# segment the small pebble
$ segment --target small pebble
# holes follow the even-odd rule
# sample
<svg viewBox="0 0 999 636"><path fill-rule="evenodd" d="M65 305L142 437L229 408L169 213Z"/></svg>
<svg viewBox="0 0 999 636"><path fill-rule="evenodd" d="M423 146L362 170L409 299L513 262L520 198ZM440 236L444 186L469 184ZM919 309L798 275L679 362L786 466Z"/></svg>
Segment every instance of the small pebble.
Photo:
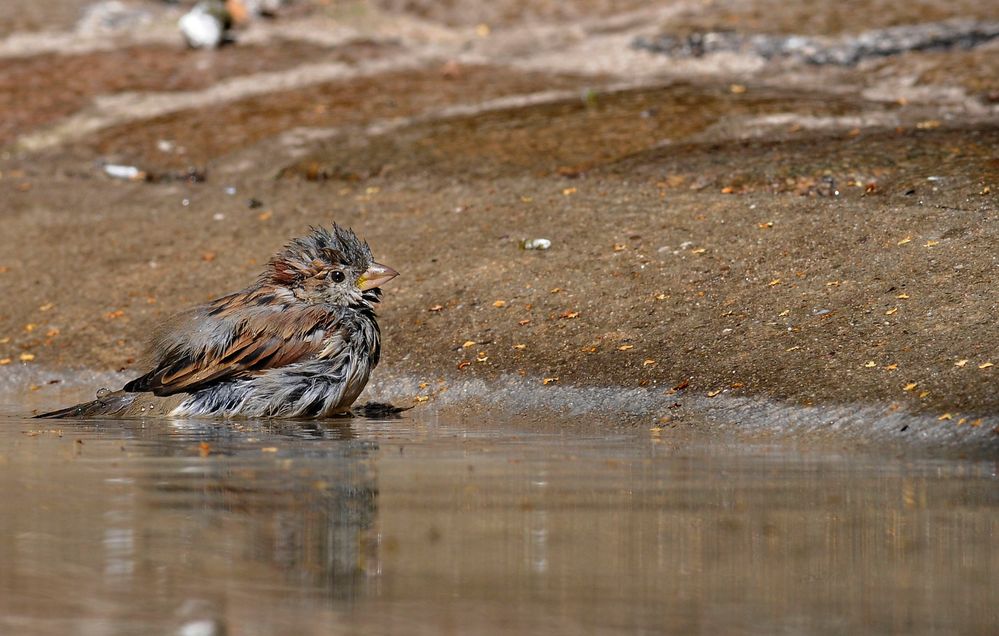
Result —
<svg viewBox="0 0 999 636"><path fill-rule="evenodd" d="M537 238L533 239L526 239L521 242L521 248L527 250L546 250L550 248L552 243L549 239L543 238Z"/></svg>

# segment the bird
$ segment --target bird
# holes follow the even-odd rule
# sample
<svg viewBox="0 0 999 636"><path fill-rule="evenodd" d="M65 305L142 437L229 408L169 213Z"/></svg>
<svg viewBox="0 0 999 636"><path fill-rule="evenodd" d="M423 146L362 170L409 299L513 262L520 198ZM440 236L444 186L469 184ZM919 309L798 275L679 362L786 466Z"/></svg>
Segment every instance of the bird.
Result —
<svg viewBox="0 0 999 636"><path fill-rule="evenodd" d="M176 314L155 331L148 356L151 368L116 391L100 390L96 400L34 416L38 418L133 417L156 416L237 418L320 418L348 414L380 358L380 332L374 308L382 296L381 286L397 276L398 272L374 261L370 247L351 230L333 223L331 227L311 227L309 234L292 240L270 259L259 277L248 287Z"/></svg>

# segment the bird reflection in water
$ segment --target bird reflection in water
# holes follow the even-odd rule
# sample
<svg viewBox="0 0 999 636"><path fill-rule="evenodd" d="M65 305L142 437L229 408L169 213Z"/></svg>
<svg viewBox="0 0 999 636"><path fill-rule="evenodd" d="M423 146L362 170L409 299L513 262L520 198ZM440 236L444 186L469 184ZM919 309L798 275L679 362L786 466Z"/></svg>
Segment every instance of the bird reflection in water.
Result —
<svg viewBox="0 0 999 636"><path fill-rule="evenodd" d="M173 424L176 430L170 436L155 435L139 446L147 456L181 461L146 463L135 477L139 501L135 501L139 526L142 516L170 521L167 525L148 529L136 543L135 559L148 550L150 563L161 563L165 552L176 552L185 579L191 580L191 568L202 570L196 579L225 581L243 573L243 580L266 586L268 594L324 596L330 601L348 601L364 594L373 577L379 573L378 542L375 528L378 488L372 455L378 448L374 441L357 439L348 420ZM192 447L198 447L198 457L193 456ZM164 577L141 577L156 580Z"/></svg>

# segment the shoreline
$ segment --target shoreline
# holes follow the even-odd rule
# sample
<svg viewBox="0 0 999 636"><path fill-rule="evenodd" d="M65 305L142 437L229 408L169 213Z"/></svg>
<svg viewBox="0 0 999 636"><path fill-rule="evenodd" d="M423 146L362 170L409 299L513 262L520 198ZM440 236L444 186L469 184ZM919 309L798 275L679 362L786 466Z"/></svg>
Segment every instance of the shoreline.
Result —
<svg viewBox="0 0 999 636"><path fill-rule="evenodd" d="M999 434L994 417L956 414L945 420L934 414L908 412L890 404L828 403L809 407L752 396L722 394L712 397L684 390L664 392L658 389L599 386L544 385L541 378L506 375L495 381L458 378L428 383L415 377L377 372L355 405L369 401L388 402L401 407L413 407L401 417L420 422L461 419L474 428L476 419L507 421L512 425L594 434L615 430L644 431L666 442L675 434L701 433L709 439L721 437L757 442L765 440L816 449L879 449L900 452L929 452L934 455L991 458L999 451ZM0 377L0 415L17 418L30 417L32 412L19 412L12 404L27 404L36 412L92 399L98 388L118 388L132 374L65 370L59 371L25 367ZM237 418L192 418L161 416L134 419L150 422L183 422L240 426L240 422L264 420ZM51 429L118 421L114 418L88 418L37 422L40 428ZM39 387L27 395L20 387L24 385ZM364 417L346 418L363 426ZM298 422L276 418L275 422Z"/></svg>

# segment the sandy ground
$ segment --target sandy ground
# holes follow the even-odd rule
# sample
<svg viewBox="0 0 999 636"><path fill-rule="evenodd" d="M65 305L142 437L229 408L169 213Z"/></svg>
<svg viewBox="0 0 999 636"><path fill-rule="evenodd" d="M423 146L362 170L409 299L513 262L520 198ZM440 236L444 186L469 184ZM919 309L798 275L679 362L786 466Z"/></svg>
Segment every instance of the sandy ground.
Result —
<svg viewBox="0 0 999 636"><path fill-rule="evenodd" d="M393 6L301 4L284 16L252 24L233 45L214 52L188 51L167 37L178 9L151 2L132 4L149 13L145 28L94 34L62 21L36 27L35 10L7 19L8 39L0 43L0 143L5 144L0 166L0 374L53 381L25 386L56 407L58 384L80 369L141 373L140 354L151 327L170 313L248 284L271 253L289 238L330 220L351 226L370 242L378 259L403 273L387 287L381 315L385 343L377 381L405 380L430 399L453 384L516 378L526 386L641 388L661 401L661 417L684 394L704 400L748 397L811 405L876 405L940 418L939 427L996 427L999 364L996 279L999 274L997 41L968 50L910 52L849 67L817 67L730 53L682 61L631 48L636 36L719 27L757 32L772 3L670 3L616 13L602 3L574 3L557 12L518 13L516 3L499 4L481 21L465 3L394 11ZM794 6L774 28L821 34L980 15L982 4L911 3L848 29L835 11L796 21ZM149 181L111 180L101 168L108 161L139 166ZM31 32L47 28L60 33L65 50L54 51ZM540 237L552 240L548 251L524 251L520 241ZM52 3L54 15L66 16L68 3Z"/></svg>

